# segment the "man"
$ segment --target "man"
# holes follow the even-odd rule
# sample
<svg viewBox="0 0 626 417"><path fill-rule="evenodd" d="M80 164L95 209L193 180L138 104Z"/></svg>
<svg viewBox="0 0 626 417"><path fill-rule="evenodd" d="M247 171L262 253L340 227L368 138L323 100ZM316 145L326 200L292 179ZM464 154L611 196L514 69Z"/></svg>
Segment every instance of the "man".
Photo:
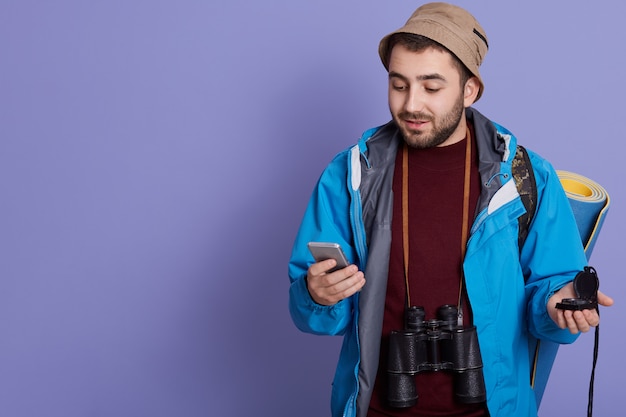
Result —
<svg viewBox="0 0 626 417"><path fill-rule="evenodd" d="M474 17L461 8L443 3L431 3L418 8L402 28L381 39L379 55L389 74L389 105L393 121L365 132L357 145L337 155L319 179L297 236L289 266L291 316L299 329L315 334L344 335L344 341L333 385L332 416L537 416L537 407L530 379L529 336L568 344L600 322L596 310L564 311L555 308L557 301L575 296L571 281L587 264L573 214L553 167L538 155L529 151L538 194L536 210L523 247L518 248L518 218L526 212L510 172L518 141L511 133L470 107L484 92L479 67L488 49L487 36ZM480 380L487 392L459 402L459 387L454 385L459 372L445 370L434 372L432 355L418 374L409 376L419 398L400 407L392 400L405 394L405 386L394 382L397 375L389 371L390 334L406 329L405 312L416 306L424 307L425 322L436 317L439 307L452 305L458 312L458 328L476 329L482 365ZM306 247L309 241L338 242L353 265L331 272L336 260L314 262ZM613 300L599 292L598 303L609 306Z"/></svg>

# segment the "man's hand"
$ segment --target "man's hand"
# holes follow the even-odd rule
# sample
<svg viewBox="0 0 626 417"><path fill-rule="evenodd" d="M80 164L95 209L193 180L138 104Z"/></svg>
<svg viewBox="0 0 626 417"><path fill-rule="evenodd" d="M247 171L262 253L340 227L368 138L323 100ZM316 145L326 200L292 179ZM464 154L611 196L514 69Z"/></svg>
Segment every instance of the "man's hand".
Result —
<svg viewBox="0 0 626 417"><path fill-rule="evenodd" d="M315 302L322 305L332 305L352 295L361 290L365 283L364 273L359 271L356 265L350 265L347 267L331 273L326 272L336 266L336 262L333 258L324 261L312 264L307 271L307 281L309 293Z"/></svg>
<svg viewBox="0 0 626 417"><path fill-rule="evenodd" d="M595 309L578 311L556 309L556 304L565 298L577 298L572 281L558 291L549 299L547 308L550 316L557 325L562 329L568 328L572 334L589 331L591 327L596 327L599 323L599 317L598 313ZM604 306L611 306L613 303L613 299L598 290L597 298L598 304Z"/></svg>

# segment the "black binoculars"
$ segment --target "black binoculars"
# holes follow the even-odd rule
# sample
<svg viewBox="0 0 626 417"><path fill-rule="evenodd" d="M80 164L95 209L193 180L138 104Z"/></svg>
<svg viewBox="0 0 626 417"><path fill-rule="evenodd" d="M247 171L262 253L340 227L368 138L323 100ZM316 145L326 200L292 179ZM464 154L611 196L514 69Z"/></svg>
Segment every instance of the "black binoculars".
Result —
<svg viewBox="0 0 626 417"><path fill-rule="evenodd" d="M433 371L449 371L454 373L454 390L456 400L462 403L477 403L487 400L482 370L483 366L477 336L476 327L462 327L458 325L458 309L452 305L442 305L437 312L437 319L425 321L425 313L422 307L410 307L405 312L405 329L401 331L392 331L390 335L388 365L388 402L390 406L400 408L412 407L417 403L418 395L414 377L418 372Z"/></svg>

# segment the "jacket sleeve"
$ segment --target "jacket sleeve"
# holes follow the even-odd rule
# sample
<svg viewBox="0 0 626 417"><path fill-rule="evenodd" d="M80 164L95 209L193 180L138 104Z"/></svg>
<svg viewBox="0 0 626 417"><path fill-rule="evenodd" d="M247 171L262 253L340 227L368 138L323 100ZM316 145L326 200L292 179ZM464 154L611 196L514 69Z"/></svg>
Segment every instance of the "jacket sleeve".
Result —
<svg viewBox="0 0 626 417"><path fill-rule="evenodd" d="M557 343L570 343L577 339L577 335L573 335L566 329L560 329L549 316L547 309L548 300L557 291L573 279L577 273L587 265L587 261L574 215L568 200L556 172L549 163L531 152L530 154L537 184L538 198L536 210L526 242L521 253L521 262L524 274L527 278L526 289L528 304L529 332L538 339L547 339Z"/></svg>
<svg viewBox="0 0 626 417"><path fill-rule="evenodd" d="M308 250L307 243L311 241L335 242L340 244L350 262L354 263L356 258L350 223L350 198L347 186L347 168L349 155L347 151L339 154L324 171L315 187L305 213L293 247L289 265L290 288L289 293L289 308L292 319L297 328L302 331L315 334L332 335L343 334L352 320L353 297L349 297L331 306L324 306L316 303L309 294L306 280L307 270L314 261Z"/></svg>

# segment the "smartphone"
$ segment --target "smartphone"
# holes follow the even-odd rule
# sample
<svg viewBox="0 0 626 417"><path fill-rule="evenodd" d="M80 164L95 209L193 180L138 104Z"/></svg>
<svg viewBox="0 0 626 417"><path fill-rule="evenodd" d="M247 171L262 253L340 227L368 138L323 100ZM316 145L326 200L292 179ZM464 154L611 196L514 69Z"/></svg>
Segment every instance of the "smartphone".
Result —
<svg viewBox="0 0 626 417"><path fill-rule="evenodd" d="M328 271L328 273L347 267L349 263L340 245L336 243L324 242L309 242L308 247L316 262L324 261L331 258L336 260L337 264L335 267Z"/></svg>

